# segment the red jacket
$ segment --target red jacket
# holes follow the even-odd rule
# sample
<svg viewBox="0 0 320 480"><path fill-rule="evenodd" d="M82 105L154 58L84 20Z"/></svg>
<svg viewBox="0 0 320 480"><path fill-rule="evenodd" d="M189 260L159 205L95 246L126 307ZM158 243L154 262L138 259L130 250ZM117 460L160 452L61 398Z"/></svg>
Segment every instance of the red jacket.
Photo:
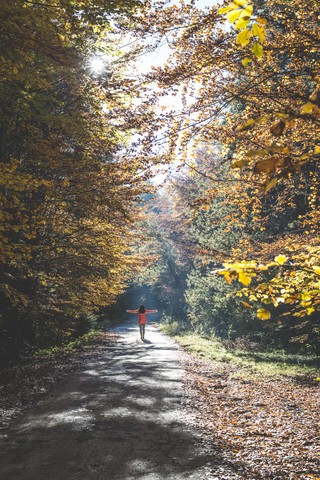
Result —
<svg viewBox="0 0 320 480"><path fill-rule="evenodd" d="M140 313L139 312L139 308L138 310L127 310L127 312L134 313L139 313L139 315L138 322L140 324L146 324L146 313L155 313L158 311L156 310L145 310L145 313Z"/></svg>

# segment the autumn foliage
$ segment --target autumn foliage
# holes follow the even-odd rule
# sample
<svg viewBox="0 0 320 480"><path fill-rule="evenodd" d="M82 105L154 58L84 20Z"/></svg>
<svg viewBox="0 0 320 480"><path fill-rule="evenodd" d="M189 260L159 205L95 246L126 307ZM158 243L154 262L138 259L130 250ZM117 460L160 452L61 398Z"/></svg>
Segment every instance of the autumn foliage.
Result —
<svg viewBox="0 0 320 480"><path fill-rule="evenodd" d="M115 24L123 16L131 18L143 5L138 2L113 2L85 0L79 3L71 1L34 1L15 0L11 2L1 2L1 15L0 151L0 193L1 209L0 250L1 355L16 356L26 346L52 344L80 331L89 314L112 302L138 268L139 259L131 253L131 246L134 235L133 223L146 178L138 159L131 155L121 156L119 152L128 139L128 118L134 119L129 100L130 85L122 79L123 64L116 48L120 41ZM90 59L95 53L109 59L109 72L98 75L90 71ZM112 72L113 57L117 58L117 69Z"/></svg>
<svg viewBox="0 0 320 480"><path fill-rule="evenodd" d="M195 2L168 3L128 2L99 0L92 2L16 0L2 4L0 109L1 281L1 327L4 332L2 350L18 353L22 345L58 341L82 328L91 313L111 303L151 254L154 258L153 275L144 277L162 285L161 301L169 307L179 295L179 307L197 326L202 323L209 329L213 316L217 321L217 332L226 335L261 324L261 331L282 329L296 342L317 350L320 339L318 313L320 307L319 202L319 27L319 4L315 1L290 2L238 0L200 10ZM141 196L149 191L145 183L155 171L153 165L173 163L176 172L167 193L167 206L160 205L161 219L155 205L148 227L150 249L133 255L132 245L142 243L136 232ZM136 58L128 48L118 49L128 36L139 54L149 43L151 49L166 41L172 54L162 66L136 76L124 68ZM98 55L107 63L105 71L97 75L89 70L91 55ZM229 317L225 326L220 319Z"/></svg>
<svg viewBox="0 0 320 480"><path fill-rule="evenodd" d="M154 109L154 131L163 131L163 152L191 175L208 179L205 187L200 187L198 198L190 199L195 211L211 211L212 237L216 235L221 239L218 248L210 248L210 240L199 242L196 250L215 276L223 275L230 284L235 295L239 295L245 308L254 308L260 319L286 323L277 316L289 315L294 329L290 335L300 344L313 344L319 340L318 314L320 303L319 273L320 265L318 234L319 151L319 2L309 1L285 3L271 0L266 2L240 0L198 10L196 2L168 6L154 11L139 24L141 35L156 35L166 39L171 48L171 54L165 65L155 69L149 78L159 86L152 103L168 94L171 100L160 115L158 107ZM228 208L223 217L216 217L212 210L218 198ZM199 150L204 150L212 162L199 162ZM231 245L227 238L237 231L237 241ZM174 101L177 108L170 107ZM160 141L157 133L156 144ZM150 99L147 107L150 112Z"/></svg>

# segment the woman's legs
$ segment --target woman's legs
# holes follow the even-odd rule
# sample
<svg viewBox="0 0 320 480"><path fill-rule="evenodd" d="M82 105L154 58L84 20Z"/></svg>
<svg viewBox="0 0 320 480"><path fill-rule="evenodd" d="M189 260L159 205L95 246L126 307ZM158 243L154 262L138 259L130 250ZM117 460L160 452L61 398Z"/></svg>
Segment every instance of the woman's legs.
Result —
<svg viewBox="0 0 320 480"><path fill-rule="evenodd" d="M144 339L145 333L145 324L139 324L140 329L140 333L141 339Z"/></svg>

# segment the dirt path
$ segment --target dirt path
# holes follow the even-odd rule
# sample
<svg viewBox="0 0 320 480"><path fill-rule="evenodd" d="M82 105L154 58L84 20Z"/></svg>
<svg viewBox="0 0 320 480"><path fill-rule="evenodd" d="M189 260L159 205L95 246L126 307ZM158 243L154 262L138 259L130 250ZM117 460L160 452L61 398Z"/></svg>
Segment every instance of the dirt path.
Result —
<svg viewBox="0 0 320 480"><path fill-rule="evenodd" d="M173 340L164 335L153 326L147 325L146 343L140 341L136 324L129 323L117 329L120 334L119 342L107 348L105 357L87 364L86 368L68 377L66 381L57 385L49 394L17 419L1 434L1 456L0 479L5 480L135 480L171 480L208 478L206 473L213 460L200 438L200 432L191 426L186 415L181 412L182 384L183 372L178 361L178 348Z"/></svg>

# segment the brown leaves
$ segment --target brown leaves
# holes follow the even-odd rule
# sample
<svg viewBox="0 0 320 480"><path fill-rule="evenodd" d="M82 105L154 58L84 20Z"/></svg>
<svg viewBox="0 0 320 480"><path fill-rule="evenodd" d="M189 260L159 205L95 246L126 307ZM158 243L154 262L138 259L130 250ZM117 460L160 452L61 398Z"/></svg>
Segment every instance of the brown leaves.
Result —
<svg viewBox="0 0 320 480"><path fill-rule="evenodd" d="M186 388L192 403L193 413L196 417L195 421L202 427L205 434L212 436L212 441L219 444L236 469L241 479L246 480L259 478L264 479L274 478L308 480L319 478L319 443L320 433L318 421L320 402L318 391L320 386L307 384L296 386L291 378L271 378L253 377L233 366L192 357L186 354L184 360L187 371Z"/></svg>
<svg viewBox="0 0 320 480"><path fill-rule="evenodd" d="M286 168L291 164L291 160L290 157L280 157L275 156L257 161L254 167L253 171L255 174L259 174L263 173L266 174L270 174L274 172L278 169L281 169Z"/></svg>
<svg viewBox="0 0 320 480"><path fill-rule="evenodd" d="M259 174L263 173L268 174L274 172L277 166L277 158L275 157L271 157L271 158L260 160L255 164L253 171L255 174Z"/></svg>
<svg viewBox="0 0 320 480"><path fill-rule="evenodd" d="M319 87L317 87L310 96L309 99L309 100L317 106L320 107L320 91Z"/></svg>
<svg viewBox="0 0 320 480"><path fill-rule="evenodd" d="M270 131L273 136L277 136L278 137L282 135L286 126L286 122L285 121L281 119L270 128Z"/></svg>
<svg viewBox="0 0 320 480"><path fill-rule="evenodd" d="M16 366L1 370L0 375L1 403L0 401L0 423L3 427L11 418L19 413L22 408L31 404L42 394L47 392L56 382L60 380L66 375L80 367L86 362L105 353L106 346L117 342L119 337L118 334L109 332L98 333L93 346L85 347L77 351L61 351L46 355L37 356L37 358L22 366Z"/></svg>

